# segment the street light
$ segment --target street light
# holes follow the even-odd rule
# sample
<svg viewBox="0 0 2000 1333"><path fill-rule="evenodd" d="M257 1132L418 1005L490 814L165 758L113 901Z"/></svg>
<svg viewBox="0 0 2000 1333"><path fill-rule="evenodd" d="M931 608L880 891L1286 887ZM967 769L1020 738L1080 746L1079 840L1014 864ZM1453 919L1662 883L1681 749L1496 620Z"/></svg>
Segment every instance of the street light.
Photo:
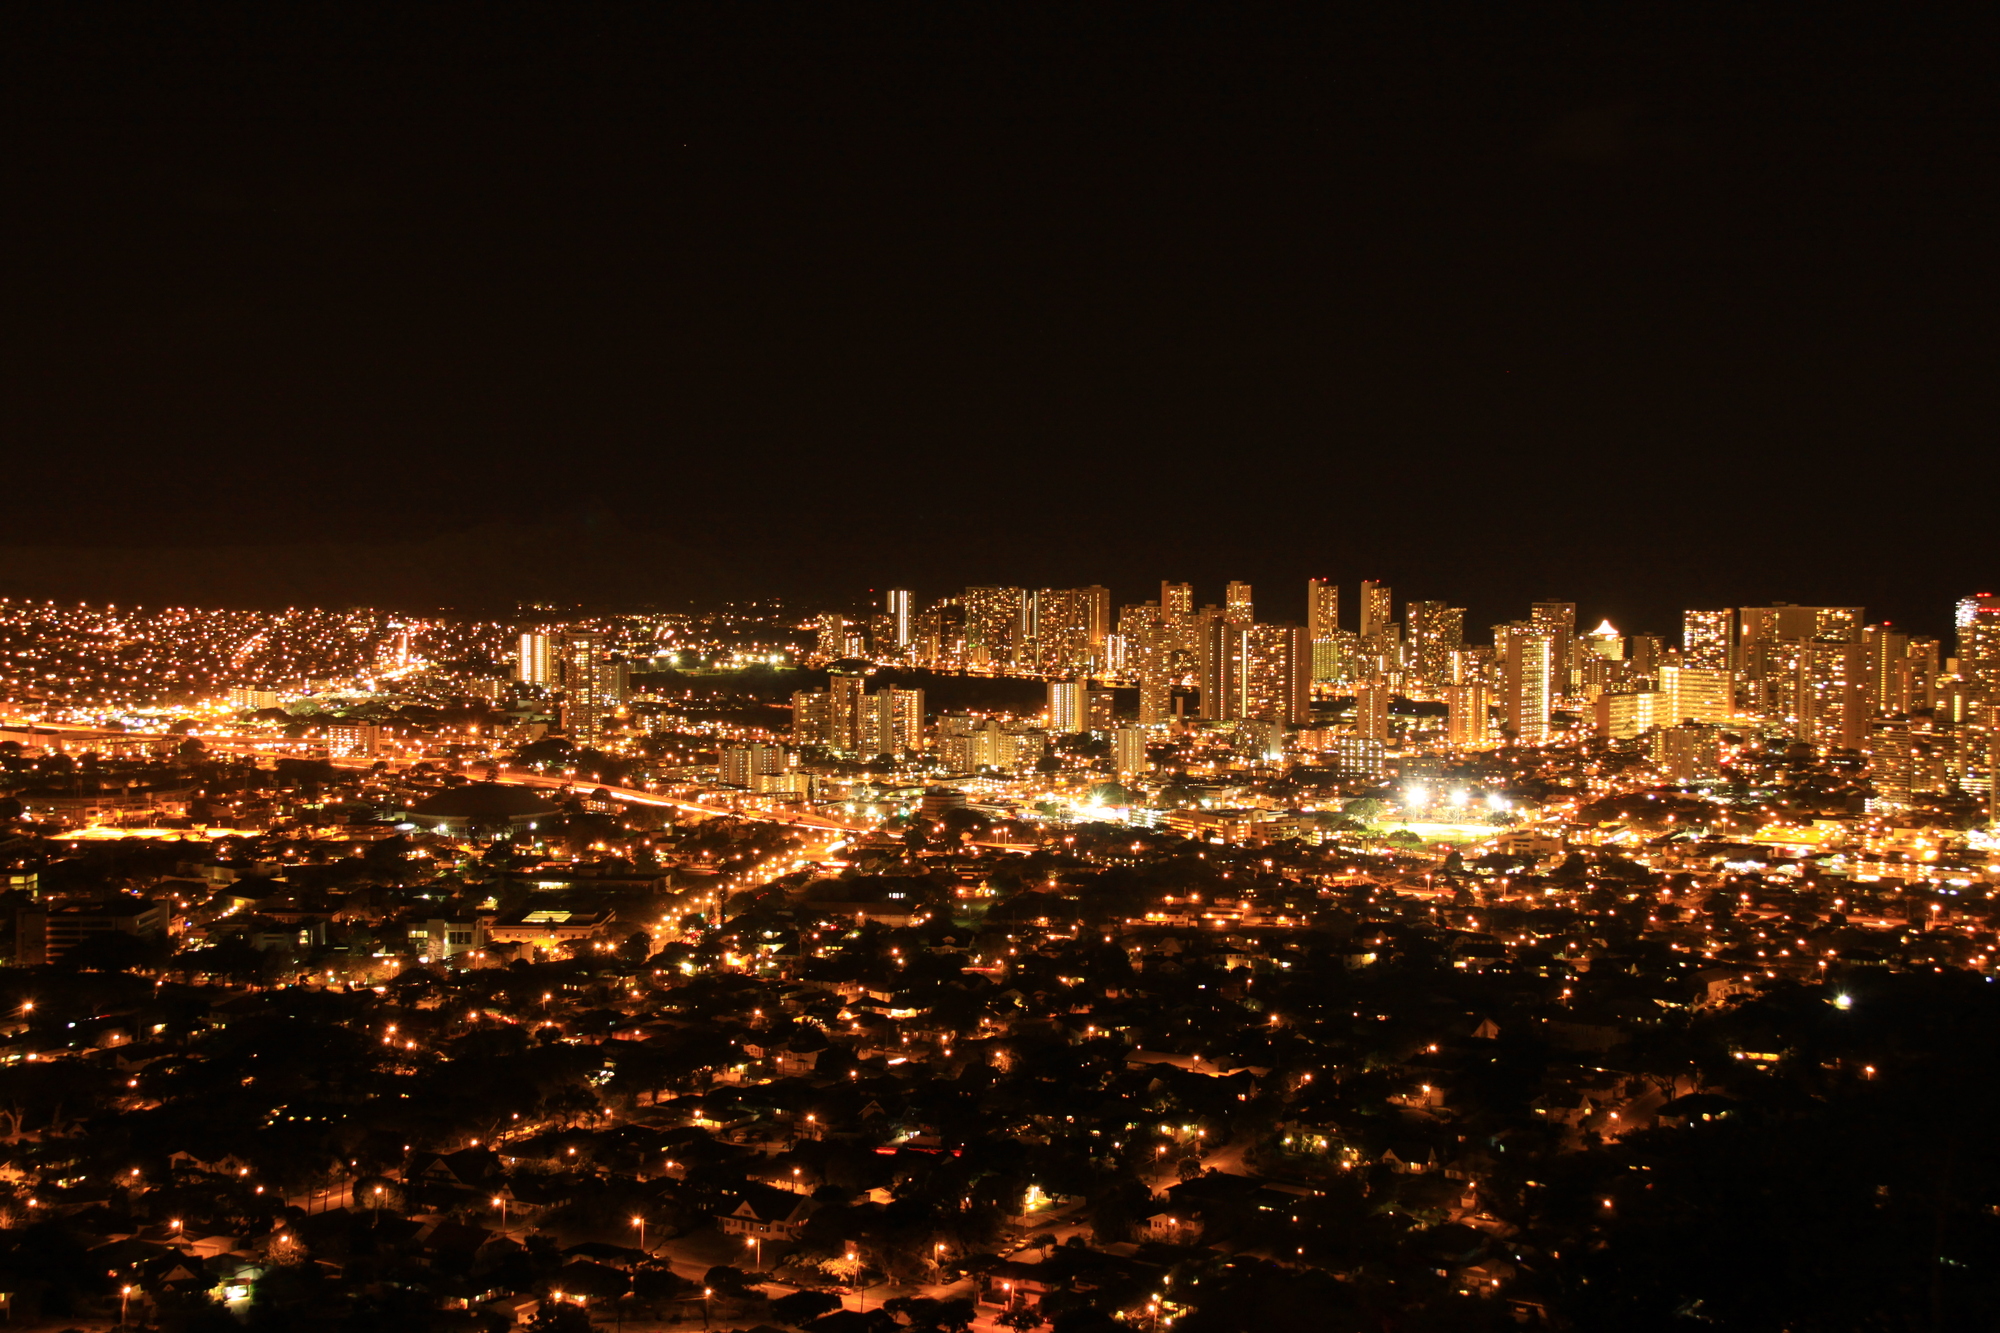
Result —
<svg viewBox="0 0 2000 1333"><path fill-rule="evenodd" d="M130 1285L121 1286L121 1310L119 1324L122 1328L126 1324L129 1299L132 1289Z"/></svg>
<svg viewBox="0 0 2000 1333"><path fill-rule="evenodd" d="M641 1216L634 1216L631 1224L639 1230L639 1247L642 1253L646 1251L645 1238L645 1219Z"/></svg>

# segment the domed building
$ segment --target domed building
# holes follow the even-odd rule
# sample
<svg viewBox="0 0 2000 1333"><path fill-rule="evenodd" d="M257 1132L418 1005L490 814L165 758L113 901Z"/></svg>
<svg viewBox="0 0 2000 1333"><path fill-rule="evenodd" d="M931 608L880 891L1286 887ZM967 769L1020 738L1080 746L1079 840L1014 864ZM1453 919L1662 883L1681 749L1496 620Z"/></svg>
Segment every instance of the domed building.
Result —
<svg viewBox="0 0 2000 1333"><path fill-rule="evenodd" d="M413 805L410 820L421 830L457 837L482 836L496 839L534 828L538 822L560 814L559 808L530 787L490 782L480 782L441 791Z"/></svg>

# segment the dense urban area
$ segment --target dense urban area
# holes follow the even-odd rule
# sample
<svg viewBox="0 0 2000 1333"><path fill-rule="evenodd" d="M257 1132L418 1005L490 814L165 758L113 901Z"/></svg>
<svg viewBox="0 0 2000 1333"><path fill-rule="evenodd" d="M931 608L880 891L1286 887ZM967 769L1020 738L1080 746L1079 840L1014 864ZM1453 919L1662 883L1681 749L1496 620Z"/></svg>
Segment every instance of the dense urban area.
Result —
<svg viewBox="0 0 2000 1333"><path fill-rule="evenodd" d="M481 618L365 609L257 611L0 602L0 952L0 1311L23 1328L356 1329L1124 1330L1835 1329L1990 1327L2000 1309L2000 1160L1990 1119L1998 1087L2000 595L1939 609L1948 638L1872 622L1857 605L1691 609L1671 632L1630 634L1547 600L1474 640L1459 607L1313 579L1299 624L1263 620L1245 583L1200 606L1186 583L1116 608L1107 589L976 587L930 603L897 589L842 611L772 601L618 613L539 605Z"/></svg>

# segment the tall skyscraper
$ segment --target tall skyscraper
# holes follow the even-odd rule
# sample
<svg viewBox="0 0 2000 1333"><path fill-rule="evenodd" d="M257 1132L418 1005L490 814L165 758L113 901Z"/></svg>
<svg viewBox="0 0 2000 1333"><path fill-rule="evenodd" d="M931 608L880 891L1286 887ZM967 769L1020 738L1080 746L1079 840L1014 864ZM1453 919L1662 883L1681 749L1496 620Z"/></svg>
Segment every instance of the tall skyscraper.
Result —
<svg viewBox="0 0 2000 1333"><path fill-rule="evenodd" d="M1909 655L1910 636L1883 624L1864 627L1862 637L1866 676L1865 690L1870 711L1877 714L1908 712L1906 708L1899 707L1904 677L1902 665Z"/></svg>
<svg viewBox="0 0 2000 1333"><path fill-rule="evenodd" d="M1452 654L1463 647L1464 608L1451 607L1446 602L1425 600L1407 603L1406 613L1417 680L1434 689L1449 679Z"/></svg>
<svg viewBox="0 0 2000 1333"><path fill-rule="evenodd" d="M923 741L924 691L887 687L865 695L861 701L859 733L851 747L854 752L866 756L885 754L899 756L921 749Z"/></svg>
<svg viewBox="0 0 2000 1333"><path fill-rule="evenodd" d="M914 615L913 594L910 590L892 589L886 592L884 600L885 612L889 620L891 641L898 650L906 650L911 646L914 630Z"/></svg>
<svg viewBox="0 0 2000 1333"><path fill-rule="evenodd" d="M603 634L592 632L575 632L564 636L562 651L565 696L562 707L563 726L573 744L581 746L593 745L600 739L607 714L615 705L608 706L603 694L603 667L606 663L606 646Z"/></svg>
<svg viewBox="0 0 2000 1333"><path fill-rule="evenodd" d="M1224 606L1225 616L1234 626L1245 627L1254 622L1254 610L1251 584L1246 582L1232 581L1226 585Z"/></svg>
<svg viewBox="0 0 2000 1333"><path fill-rule="evenodd" d="M524 632L519 639L517 666L518 677L523 683L547 686L555 682L555 662L552 654L550 635L540 632Z"/></svg>
<svg viewBox="0 0 2000 1333"><path fill-rule="evenodd" d="M1159 604L1162 617L1169 622L1178 622L1190 620L1194 613L1192 584L1163 582Z"/></svg>
<svg viewBox="0 0 2000 1333"><path fill-rule="evenodd" d="M1211 608L1200 619L1198 635L1198 663L1201 716L1207 720L1231 720L1245 716L1248 691L1248 630L1231 624L1223 611Z"/></svg>
<svg viewBox="0 0 2000 1333"><path fill-rule="evenodd" d="M1541 745L1548 742L1556 679L1556 633L1548 628L1520 626L1505 635L1502 682L1502 699L1507 727L1516 745Z"/></svg>
<svg viewBox="0 0 2000 1333"><path fill-rule="evenodd" d="M1607 618L1585 638L1584 645L1587 650L1598 657L1610 661L1622 661L1625 657L1625 638Z"/></svg>
<svg viewBox="0 0 2000 1333"><path fill-rule="evenodd" d="M1547 632L1551 637L1552 672L1550 689L1554 698L1569 698L1579 694L1580 674L1575 604L1555 601L1539 601L1532 604L1530 623L1532 627Z"/></svg>
<svg viewBox="0 0 2000 1333"><path fill-rule="evenodd" d="M1310 640L1319 641L1330 640L1340 628L1339 611L1339 590L1336 582L1326 579L1314 578L1309 580L1307 588L1307 626Z"/></svg>
<svg viewBox="0 0 2000 1333"><path fill-rule="evenodd" d="M1826 749L1859 750L1865 740L1868 711L1865 690L1865 671L1862 645L1853 641L1816 639L1807 644L1804 659L1805 674L1800 684L1801 724L1800 737Z"/></svg>
<svg viewBox="0 0 2000 1333"><path fill-rule="evenodd" d="M794 691L792 698L793 716L791 738L793 743L802 746L821 746L829 743L831 695L828 691Z"/></svg>
<svg viewBox="0 0 2000 1333"><path fill-rule="evenodd" d="M1362 582L1360 592L1359 631L1364 647L1377 643L1388 634L1392 617L1392 592L1388 585L1371 580Z"/></svg>
<svg viewBox="0 0 2000 1333"><path fill-rule="evenodd" d="M1755 672L1754 655L1759 646L1773 642L1818 639L1859 642L1864 619L1862 607L1800 606L1784 603L1778 603L1765 607L1744 607L1739 610L1740 629L1739 650L1747 669Z"/></svg>
<svg viewBox="0 0 2000 1333"><path fill-rule="evenodd" d="M784 772L788 758L783 747L751 743L746 745L727 746L722 749L719 757L720 781L727 785L749 788L753 786L756 777Z"/></svg>
<svg viewBox="0 0 2000 1333"><path fill-rule="evenodd" d="M1150 766L1146 748L1150 733L1145 727L1119 727L1113 731L1113 758L1116 771L1120 778L1126 778L1147 772Z"/></svg>
<svg viewBox="0 0 2000 1333"><path fill-rule="evenodd" d="M828 680L829 700L824 744L850 754L863 748L861 743L866 730L864 712L867 678L859 672L831 671Z"/></svg>
<svg viewBox="0 0 2000 1333"><path fill-rule="evenodd" d="M1385 743L1389 737L1391 690L1385 681L1369 681L1357 686L1353 725L1356 736Z"/></svg>
<svg viewBox="0 0 2000 1333"><path fill-rule="evenodd" d="M1779 603L1764 607L1740 607L1737 661L1751 707L1768 721L1800 739L1813 740L1818 727L1808 719L1814 708L1806 697L1816 671L1811 645L1848 643L1859 647L1864 618L1861 607L1800 606ZM1845 743L1844 748L1855 748L1859 736Z"/></svg>
<svg viewBox="0 0 2000 1333"><path fill-rule="evenodd" d="M1047 686L1047 710L1049 731L1056 734L1072 734L1088 731L1090 727L1088 712L1088 685L1085 680L1051 680Z"/></svg>
<svg viewBox="0 0 2000 1333"><path fill-rule="evenodd" d="M2000 685L2000 596L1988 593L1961 598L1956 607L1958 673L1963 679L1985 685Z"/></svg>
<svg viewBox="0 0 2000 1333"><path fill-rule="evenodd" d="M1241 715L1288 725L1301 725L1311 720L1312 643L1304 626L1293 625L1253 625L1243 632L1247 660L1245 698Z"/></svg>
<svg viewBox="0 0 2000 1333"><path fill-rule="evenodd" d="M1656 675L1665 657L1665 645L1660 636L1651 634L1633 634L1626 639L1627 659L1632 664L1632 670L1642 676L1649 677Z"/></svg>
<svg viewBox="0 0 2000 1333"><path fill-rule="evenodd" d="M1462 683L1444 687L1445 702L1447 707L1447 742L1455 748L1476 749L1489 745L1491 737L1490 708L1487 688L1480 683Z"/></svg>
<svg viewBox="0 0 2000 1333"><path fill-rule="evenodd" d="M1907 806L1913 787L1913 740L1908 718L1900 716L1874 718L1868 725L1866 747L1870 782L1875 788L1877 799L1890 806Z"/></svg>
<svg viewBox="0 0 2000 1333"><path fill-rule="evenodd" d="M1686 666L1712 669L1729 670L1735 668L1735 613L1729 609L1716 610L1688 610L1683 613L1683 660Z"/></svg>
<svg viewBox="0 0 2000 1333"><path fill-rule="evenodd" d="M965 616L966 664L972 667L996 667L1014 663L1016 646L1024 636L1027 602L1026 591L1017 587L980 586L967 588L964 597Z"/></svg>
<svg viewBox="0 0 2000 1333"><path fill-rule="evenodd" d="M630 662L621 655L606 655L599 660L598 673L600 707L608 713L624 708L631 701Z"/></svg>
<svg viewBox="0 0 2000 1333"><path fill-rule="evenodd" d="M818 658L825 662L837 660L846 655L848 625L845 617L835 613L825 613L817 618L815 651Z"/></svg>
<svg viewBox="0 0 2000 1333"><path fill-rule="evenodd" d="M1042 589L1033 596L1034 639L1041 669L1054 673L1093 673L1105 669L1105 649L1110 627L1110 593L1102 586L1071 589Z"/></svg>
<svg viewBox="0 0 2000 1333"><path fill-rule="evenodd" d="M1560 635L1574 635L1576 631L1576 604L1556 601L1537 601L1532 604L1530 622L1535 627Z"/></svg>
<svg viewBox="0 0 2000 1333"><path fill-rule="evenodd" d="M1733 673L1719 669L1679 666L1668 663L1661 666L1658 673L1661 725L1672 726L1690 720L1704 724L1720 725L1729 722L1733 713Z"/></svg>

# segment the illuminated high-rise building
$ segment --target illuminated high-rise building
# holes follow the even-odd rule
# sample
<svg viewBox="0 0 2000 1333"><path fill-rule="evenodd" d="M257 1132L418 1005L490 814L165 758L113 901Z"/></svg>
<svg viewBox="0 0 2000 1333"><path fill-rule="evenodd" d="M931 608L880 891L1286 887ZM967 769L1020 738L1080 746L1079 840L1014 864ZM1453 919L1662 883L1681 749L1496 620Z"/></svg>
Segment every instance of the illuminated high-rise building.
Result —
<svg viewBox="0 0 2000 1333"><path fill-rule="evenodd" d="M1331 682L1340 678L1345 654L1342 641L1344 636L1339 624L1339 589L1333 581L1315 578L1308 581L1307 596L1307 627L1312 656L1311 675L1313 680Z"/></svg>
<svg viewBox="0 0 2000 1333"><path fill-rule="evenodd" d="M1651 634L1633 634L1626 639L1627 657L1634 672L1642 676L1651 677L1656 675L1665 658L1665 645L1660 636Z"/></svg>
<svg viewBox="0 0 2000 1333"><path fill-rule="evenodd" d="M1102 585L1083 588L1039 590L1031 599L1032 633L1041 669L1054 673L1089 673L1103 670L1106 643L1110 627L1110 593Z"/></svg>
<svg viewBox="0 0 2000 1333"><path fill-rule="evenodd" d="M1182 622L1191 619L1194 613L1192 585L1187 583L1162 582L1159 605L1162 618L1169 622Z"/></svg>
<svg viewBox="0 0 2000 1333"><path fill-rule="evenodd" d="M1550 687L1553 698L1566 698L1578 695L1581 682L1581 665L1578 655L1579 644L1576 627L1576 604L1554 601L1538 601L1531 605L1530 626L1547 633L1551 639L1552 674Z"/></svg>
<svg viewBox="0 0 2000 1333"><path fill-rule="evenodd" d="M1735 612L1729 609L1716 610L1688 610L1683 612L1683 663L1691 667L1730 670L1735 668Z"/></svg>
<svg viewBox="0 0 2000 1333"><path fill-rule="evenodd" d="M1988 593L1961 598L1956 607L1958 673L1963 680L1985 685L2000 685L2000 596Z"/></svg>
<svg viewBox="0 0 2000 1333"><path fill-rule="evenodd" d="M1941 673L1940 642L1935 638L1910 636L1904 656L1892 666L1895 683L1893 693L1884 697L1881 708L1884 712L1910 714L1933 708L1936 702L1938 682Z"/></svg>
<svg viewBox="0 0 2000 1333"><path fill-rule="evenodd" d="M1812 709L1805 696L1815 672L1810 644L1861 643L1864 616L1860 607L1798 606L1779 602L1767 607L1740 607L1737 658L1750 705L1770 723L1801 739L1812 740L1817 727L1807 719ZM1858 737L1843 748L1856 748Z"/></svg>
<svg viewBox="0 0 2000 1333"><path fill-rule="evenodd" d="M885 613L888 619L889 639L897 650L907 650L912 642L914 631L914 615L913 594L910 590L892 589L886 592L884 600Z"/></svg>
<svg viewBox="0 0 2000 1333"><path fill-rule="evenodd" d="M1198 636L1198 674L1201 716L1205 720L1224 721L1245 717L1248 695L1249 635L1247 630L1231 624L1223 611L1208 607L1199 619Z"/></svg>
<svg viewBox="0 0 2000 1333"><path fill-rule="evenodd" d="M980 586L966 588L963 600L965 611L965 660L968 667L989 668L1012 664L1015 660L1015 649L1023 638L1028 605L1025 591L1017 587Z"/></svg>
<svg viewBox="0 0 2000 1333"><path fill-rule="evenodd" d="M1598 735L1608 739L1633 739L1667 723L1662 711L1662 697L1659 691L1605 693L1595 700L1593 705Z"/></svg>
<svg viewBox="0 0 2000 1333"><path fill-rule="evenodd" d="M1908 806L1913 788L1913 764L1914 750L1909 718L1901 716L1873 718L1868 724L1865 751L1868 761L1869 779L1875 790L1877 800L1891 807Z"/></svg>
<svg viewBox="0 0 2000 1333"><path fill-rule="evenodd" d="M1294 625L1254 625L1245 630L1246 679L1243 715L1286 725L1301 725L1311 720L1312 644L1305 627Z"/></svg>
<svg viewBox="0 0 2000 1333"><path fill-rule="evenodd" d="M377 754L381 741L381 729L377 724L357 721L329 723L325 731L329 757L369 757Z"/></svg>
<svg viewBox="0 0 2000 1333"><path fill-rule="evenodd" d="M1826 749L1858 750L1865 741L1868 709L1865 687L1865 667L1861 643L1853 641L1817 639L1805 644L1804 674L1800 682L1800 737Z"/></svg>
<svg viewBox="0 0 2000 1333"><path fill-rule="evenodd" d="M623 709L631 700L630 663L625 657L618 655L608 655L600 659L598 670L598 693L601 707L610 713Z"/></svg>
<svg viewBox="0 0 2000 1333"><path fill-rule="evenodd" d="M828 684L829 700L825 738L823 743L834 749L851 753L858 751L865 732L863 700L866 696L867 677L859 672L835 670L829 673Z"/></svg>
<svg viewBox="0 0 2000 1333"><path fill-rule="evenodd" d="M1530 625L1560 637L1574 636L1576 632L1576 604L1556 601L1536 601L1531 606Z"/></svg>
<svg viewBox="0 0 2000 1333"><path fill-rule="evenodd" d="M1389 627L1392 620L1392 592L1388 585L1371 580L1362 582L1360 592L1359 633L1364 646L1379 642L1390 633Z"/></svg>
<svg viewBox="0 0 2000 1333"><path fill-rule="evenodd" d="M1255 621L1251 584L1246 582L1232 581L1225 586L1224 616L1231 624L1241 627L1246 627Z"/></svg>
<svg viewBox="0 0 2000 1333"><path fill-rule="evenodd" d="M549 634L539 632L525 632L519 636L517 671L519 679L526 684L547 686L555 683L556 667Z"/></svg>
<svg viewBox="0 0 2000 1333"><path fill-rule="evenodd" d="M1547 628L1523 625L1507 627L1502 660L1502 701L1506 728L1516 745L1542 745L1548 742L1557 675L1557 633Z"/></svg>
<svg viewBox="0 0 2000 1333"><path fill-rule="evenodd" d="M792 695L793 719L791 733L792 743L802 746L819 746L827 744L830 727L831 695L826 691L797 690Z"/></svg>
<svg viewBox="0 0 2000 1333"><path fill-rule="evenodd" d="M816 619L816 656L823 661L838 660L846 655L848 626L845 617L835 613L824 613Z"/></svg>
<svg viewBox="0 0 2000 1333"><path fill-rule="evenodd" d="M1117 727L1112 734L1112 745L1114 766L1119 777L1126 778L1145 773L1150 767L1146 745L1152 733L1146 727Z"/></svg>
<svg viewBox="0 0 2000 1333"><path fill-rule="evenodd" d="M1605 618L1598 627L1585 637L1584 646L1588 652L1608 661L1621 661L1625 659L1626 640L1609 620Z"/></svg>
<svg viewBox="0 0 2000 1333"><path fill-rule="evenodd" d="M1684 722L1676 725L1662 726L1653 732L1650 749L1654 764L1670 782L1683 783L1712 779L1720 775L1720 732L1716 728L1696 723Z"/></svg>
<svg viewBox="0 0 2000 1333"><path fill-rule="evenodd" d="M1865 690L1870 711L1876 714L1888 714L1910 711L1899 706L1905 674L1901 668L1909 653L1910 636L1885 624L1864 626L1862 637L1866 676Z"/></svg>
<svg viewBox="0 0 2000 1333"><path fill-rule="evenodd" d="M887 687L865 695L861 701L859 730L851 748L855 753L867 756L882 754L898 756L922 749L925 695L923 690Z"/></svg>
<svg viewBox="0 0 2000 1333"><path fill-rule="evenodd" d="M1449 679L1452 654L1463 648L1465 608L1450 607L1446 602L1425 600L1407 603L1406 612L1416 678L1428 687L1436 688Z"/></svg>
<svg viewBox="0 0 2000 1333"><path fill-rule="evenodd" d="M919 613L915 620L913 658L920 664L940 668L962 667L965 662L965 635L966 615L962 598L947 598Z"/></svg>
<svg viewBox="0 0 2000 1333"><path fill-rule="evenodd" d="M1491 739L1490 705L1487 688L1479 683L1446 685L1443 690L1447 709L1447 741L1453 748L1478 749L1487 746Z"/></svg>
<svg viewBox="0 0 2000 1333"><path fill-rule="evenodd" d="M1659 725L1672 726L1690 720L1703 724L1716 725L1727 723L1733 715L1734 674L1726 670L1683 666L1667 663L1658 668Z"/></svg>
<svg viewBox="0 0 2000 1333"><path fill-rule="evenodd" d="M1142 726L1156 726L1168 723L1172 719L1173 680L1163 672L1147 672L1141 674L1139 684L1139 721Z"/></svg>
<svg viewBox="0 0 2000 1333"><path fill-rule="evenodd" d="M726 785L747 788L752 787L756 777L784 772L787 766L787 755L784 747L752 743L723 747L719 756L719 780Z"/></svg>
<svg viewBox="0 0 2000 1333"><path fill-rule="evenodd" d="M1315 641L1330 640L1340 628L1338 585L1333 580L1314 578L1309 580L1307 588L1307 626L1310 638Z"/></svg>
<svg viewBox="0 0 2000 1333"><path fill-rule="evenodd" d="M1800 642L1813 639L1859 642L1864 619L1862 607L1800 606L1778 602L1767 607L1744 607L1739 610L1739 655L1744 669L1754 677L1762 675L1755 657L1762 646L1776 642Z"/></svg>
<svg viewBox="0 0 2000 1333"><path fill-rule="evenodd" d="M603 635L595 632L576 632L565 635L562 644L564 690L561 722L573 745L593 746L600 738L609 713L615 709L615 703L605 699L603 669L606 664L606 644Z"/></svg>
<svg viewBox="0 0 2000 1333"><path fill-rule="evenodd" d="M1088 711L1088 683L1080 679L1050 681L1047 686L1047 711L1048 729L1055 734L1073 734L1090 730Z"/></svg>
<svg viewBox="0 0 2000 1333"><path fill-rule="evenodd" d="M1386 682L1377 680L1361 683L1356 689L1353 728L1356 736L1385 743L1389 738L1391 690Z"/></svg>

